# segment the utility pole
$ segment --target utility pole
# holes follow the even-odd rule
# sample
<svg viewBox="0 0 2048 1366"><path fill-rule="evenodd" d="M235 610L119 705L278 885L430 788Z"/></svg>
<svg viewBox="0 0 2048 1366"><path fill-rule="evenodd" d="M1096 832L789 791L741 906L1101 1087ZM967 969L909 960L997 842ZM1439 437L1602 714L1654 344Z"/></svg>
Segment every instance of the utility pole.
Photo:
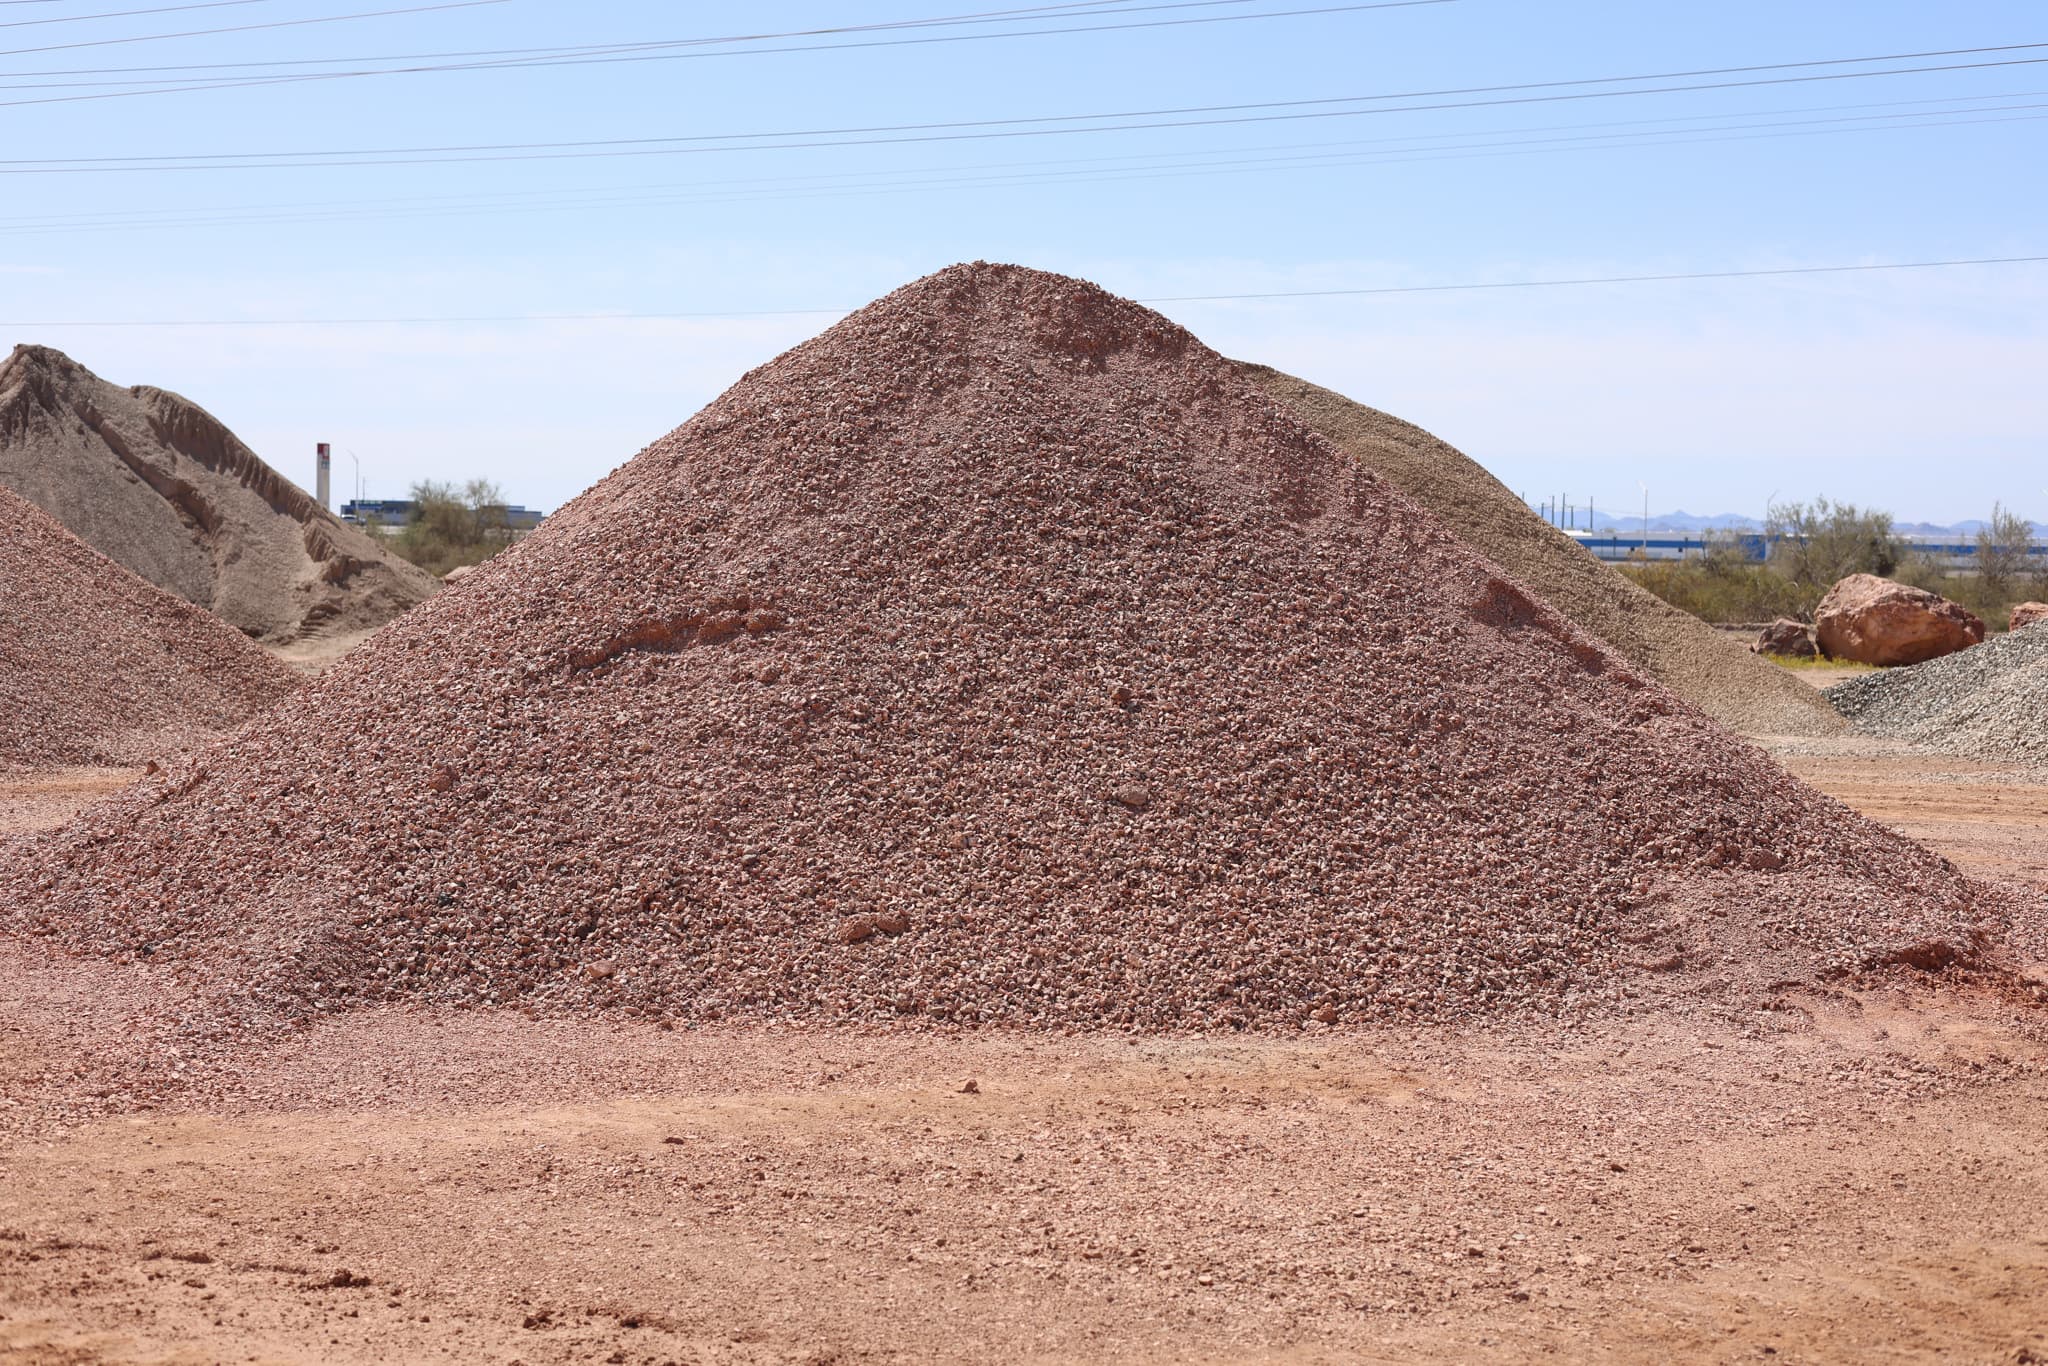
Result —
<svg viewBox="0 0 2048 1366"><path fill-rule="evenodd" d="M1643 493L1643 513L1641 550L1647 556L1647 542L1649 515L1649 495L1646 483L1639 481L1639 486Z"/></svg>

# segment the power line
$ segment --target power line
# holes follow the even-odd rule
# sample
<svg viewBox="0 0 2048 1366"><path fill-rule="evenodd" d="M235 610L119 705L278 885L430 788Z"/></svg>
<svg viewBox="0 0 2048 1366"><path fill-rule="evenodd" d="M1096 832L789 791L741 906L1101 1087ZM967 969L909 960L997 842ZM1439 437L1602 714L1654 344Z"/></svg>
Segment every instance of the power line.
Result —
<svg viewBox="0 0 2048 1366"><path fill-rule="evenodd" d="M1279 145L1322 149L1280 156L1229 156L1217 151L917 168L877 174L753 178L568 192L559 191L328 201L294 205L232 205L185 211L151 210L128 214L58 214L0 221L0 235L13 236L90 231L218 226L268 227L283 223L331 223L660 206L718 204L1028 187L1060 183L1108 183L1472 159L1478 157L1718 143L1782 137L1913 130L2048 119L2048 114L2022 113L2007 119L1983 115L2048 109L2048 104L2033 102L1947 110L1726 124L1717 129L1664 128L1445 144L1443 134L1415 138Z"/></svg>
<svg viewBox="0 0 2048 1366"><path fill-rule="evenodd" d="M2048 254L2021 256L1609 276L1426 285L1142 297L1133 301L1144 304L1222 302L1406 295L1466 291L1520 290L1647 283L1693 282L2047 263ZM0 321L0 328L92 328L255 327L541 323L585 321L654 321L844 315L857 310L847 307L664 312L588 312L576 313L325 318L84 320Z"/></svg>
<svg viewBox="0 0 2048 1366"><path fill-rule="evenodd" d="M2047 255L1695 272L1474 283L1178 296L1154 296L1140 303L1215 302L1308 298L1393 295L1492 290L1503 290L1738 279L1915 270L1969 266L2028 264L2048 262Z"/></svg>
<svg viewBox="0 0 2048 1366"><path fill-rule="evenodd" d="M0 21L0 28L11 28L81 22L103 19L132 17L173 12L241 6L260 3L271 3L273 0L204 0L204 3L191 3L150 8L83 15L61 16L28 20Z"/></svg>
<svg viewBox="0 0 2048 1366"><path fill-rule="evenodd" d="M0 50L0 56L14 56L195 37L300 27L353 20L504 4L510 0L449 0L444 3L234 26L211 29L99 39L13 50Z"/></svg>
<svg viewBox="0 0 2048 1366"><path fill-rule="evenodd" d="M2040 107L2032 104L1987 104L1995 100L2026 100L2048 95L2048 89L2031 89L1973 95L1757 109L1657 118L1486 128L1385 138L1255 144L1234 147L1101 156L901 167L882 173L858 171L600 186L577 191L540 190L328 199L272 204L222 204L209 206L209 212L232 216L217 221L236 221L248 215L298 210L360 210L388 205L477 205L490 208L518 207L523 200L567 198L592 202L626 202L615 197L666 191L717 191L726 189L832 187L838 182L872 181L876 175L954 177L973 172L1055 173L1064 169L1094 170L1123 163L1154 162L1167 167L1194 158L1269 152L1307 153L1334 157L1354 149L1411 150L1410 144L1441 144L1451 139L1551 133L1649 137L1693 131L1689 126L1719 121L1723 128L1778 127L1786 124L1727 124L1728 119L1870 110L1910 110L1914 113L1859 115L1860 119L1932 118ZM156 209L113 214L59 213L0 220L0 227L133 221L151 225L178 222L193 211ZM1793 120L1797 123L1849 122L1853 120ZM1929 105L1955 105L1961 108L1930 110ZM1609 133L1586 130L1638 130Z"/></svg>
<svg viewBox="0 0 2048 1366"><path fill-rule="evenodd" d="M781 150L982 140L1275 122L1551 103L2045 64L2048 56L1858 71L1810 71L1814 69L1925 57L2043 50L2048 42L1890 56L1843 58L1633 76L1618 76L1442 90L1076 114L720 134L407 147L72 158L19 158L0 161L0 172L11 174L118 171L255 169L609 158L725 151ZM1808 74L1620 89L1565 89L1728 74L1798 70ZM1449 96L1508 93L1507 99L1451 100ZM1333 109L1333 105L1368 105L1377 107ZM1405 100L1436 100L1432 103L1391 103Z"/></svg>
<svg viewBox="0 0 2048 1366"><path fill-rule="evenodd" d="M1081 3L1045 5L819 29L666 40L643 40L606 44L486 49L209 63L129 66L0 73L4 76L37 75L109 75L193 71L232 71L252 68L343 64L392 61L427 61L454 58L542 56L608 52L654 46L725 43L924 26L940 26L971 21L1016 22L1031 18L1093 13L1116 13L1132 6L1135 0L1087 0ZM1205 3L1254 4L1258 0L1201 0ZM45 2L41 0L0 0L0 4ZM1154 5L1146 8L1175 8L1179 5Z"/></svg>
<svg viewBox="0 0 2048 1366"><path fill-rule="evenodd" d="M193 79L183 84L157 84L151 88L7 101L2 107L64 103L382 76L471 71L526 70L605 63L890 47L1178 27L1429 6L1458 2L1454 0L1373 0L1369 3L1353 3L1259 13L1023 30L1005 33L960 34L926 38L880 39L771 48L751 48L687 53L627 51L631 49L741 41L736 39L619 45L613 48L569 49L572 55L346 71L255 76L239 79ZM1217 4L1253 3L1257 0L1193 0L1189 3L1134 6L1120 10L1088 11L1083 18L1161 9L1199 8ZM929 26L936 21L912 21L894 27ZM473 0L477 3L500 3L504 0ZM46 48L21 50L27 52L59 50Z"/></svg>

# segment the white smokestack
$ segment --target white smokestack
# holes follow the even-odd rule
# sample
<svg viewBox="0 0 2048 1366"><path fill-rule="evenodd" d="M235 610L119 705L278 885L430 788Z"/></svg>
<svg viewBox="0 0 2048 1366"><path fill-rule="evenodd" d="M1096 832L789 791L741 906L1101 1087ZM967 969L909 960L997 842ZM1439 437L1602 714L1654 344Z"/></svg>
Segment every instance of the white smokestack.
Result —
<svg viewBox="0 0 2048 1366"><path fill-rule="evenodd" d="M330 477L331 455L329 443L321 442L316 444L317 464L317 496L319 504L323 509L331 511L330 502Z"/></svg>

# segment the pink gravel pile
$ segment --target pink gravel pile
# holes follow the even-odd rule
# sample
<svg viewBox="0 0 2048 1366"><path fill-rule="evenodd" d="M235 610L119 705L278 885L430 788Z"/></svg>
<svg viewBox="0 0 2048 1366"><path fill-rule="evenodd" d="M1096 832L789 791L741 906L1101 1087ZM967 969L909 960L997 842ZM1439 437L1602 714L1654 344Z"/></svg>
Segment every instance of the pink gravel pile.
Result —
<svg viewBox="0 0 2048 1366"><path fill-rule="evenodd" d="M296 686L296 675L219 619L156 587L93 550L28 501L0 487L0 769L131 763L168 758L173 750L211 738L284 699Z"/></svg>
<svg viewBox="0 0 2048 1366"><path fill-rule="evenodd" d="M1934 967L1984 951L1997 919L1949 864L1802 785L1560 617L1162 317L1073 279L982 263L948 269L898 291L755 372L502 555L344 659L295 706L16 853L4 923L103 954L147 960L212 993L220 1026L385 1000L496 1003L677 1017L923 1018L1033 1025L1272 1026L1568 1009L1662 989L1714 994L1887 961Z"/></svg>

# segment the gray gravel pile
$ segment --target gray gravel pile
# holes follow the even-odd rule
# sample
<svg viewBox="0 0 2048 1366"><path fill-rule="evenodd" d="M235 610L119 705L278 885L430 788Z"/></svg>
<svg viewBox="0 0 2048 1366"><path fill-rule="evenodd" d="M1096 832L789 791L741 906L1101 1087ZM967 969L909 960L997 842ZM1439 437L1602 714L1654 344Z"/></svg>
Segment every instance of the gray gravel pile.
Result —
<svg viewBox="0 0 2048 1366"><path fill-rule="evenodd" d="M2048 624L2036 624L1936 660L1852 679L1828 689L1825 697L1861 731L1917 743L1955 754L2048 767Z"/></svg>

